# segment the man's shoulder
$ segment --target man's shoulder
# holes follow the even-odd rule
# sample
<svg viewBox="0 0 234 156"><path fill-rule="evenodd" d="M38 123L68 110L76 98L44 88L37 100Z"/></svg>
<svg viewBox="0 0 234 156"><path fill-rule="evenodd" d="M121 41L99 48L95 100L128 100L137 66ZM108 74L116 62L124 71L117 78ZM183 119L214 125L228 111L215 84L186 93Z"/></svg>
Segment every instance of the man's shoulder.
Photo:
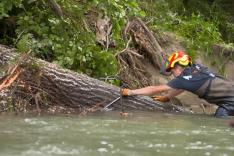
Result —
<svg viewBox="0 0 234 156"><path fill-rule="evenodd" d="M205 68L206 68L206 67L200 64L196 64L198 63L194 64L191 66L184 69L184 70L179 77L180 79L189 80L187 81L191 80L198 79L200 78L196 78L201 76L200 74L196 74L201 71Z"/></svg>

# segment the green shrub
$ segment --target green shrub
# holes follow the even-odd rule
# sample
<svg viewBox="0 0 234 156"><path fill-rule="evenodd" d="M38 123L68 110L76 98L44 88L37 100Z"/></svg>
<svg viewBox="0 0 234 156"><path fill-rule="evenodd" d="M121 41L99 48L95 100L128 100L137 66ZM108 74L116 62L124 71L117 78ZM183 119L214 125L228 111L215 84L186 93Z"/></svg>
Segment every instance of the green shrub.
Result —
<svg viewBox="0 0 234 156"><path fill-rule="evenodd" d="M189 43L188 41L187 46L193 49L201 49L209 51L208 49L209 49L212 44L222 42L221 35L218 29L217 25L215 25L215 23L208 21L207 21L199 14L192 14L191 17L187 17L181 18L181 22L174 26L173 30L177 31L177 33L184 37L188 39Z"/></svg>
<svg viewBox="0 0 234 156"><path fill-rule="evenodd" d="M147 13L152 14L145 20L151 21L150 26L152 29L158 29L168 31L175 33L180 36L182 36L185 42L186 51L193 57L196 57L196 51L199 49L207 51L209 54L210 50L210 46L215 43L223 42L222 36L219 29L219 23L212 20L204 16L200 12L192 13L188 13L182 1L177 0L173 2L169 0L158 0L160 1L147 3L142 2L143 9ZM195 2L199 7L202 3ZM152 8L157 11L152 13ZM206 5L203 7L207 9ZM149 18L154 18L152 19Z"/></svg>
<svg viewBox="0 0 234 156"><path fill-rule="evenodd" d="M2 0L0 3L0 20L4 18L5 17L9 17L9 13L14 7L18 8L22 8L22 1L24 0Z"/></svg>
<svg viewBox="0 0 234 156"><path fill-rule="evenodd" d="M108 75L113 75L117 73L117 68L114 54L124 48L124 42L121 37L121 30L129 19L133 16L142 16L152 30L159 29L173 32L184 37L188 52L195 58L197 49L202 49L209 52L209 47L214 43L226 41L228 43L234 41L234 28L233 23L228 20L228 14L224 14L220 0L215 0L214 4L206 0L194 0L188 0L184 1L178 0L159 0L155 1L149 0L89 0L85 1L69 0L56 0L63 12L64 16L60 18L52 8L48 1L26 0L2 0L0 3L0 20L4 19L10 16L17 16L17 21L16 38L12 39L9 35L0 39L0 43L15 43L15 45L20 51L24 52L29 49L33 50L35 56L57 63L66 68L79 72L83 72L94 77L100 77ZM87 30L85 23L85 15L88 11L93 9L101 14L110 18L113 25L113 29L111 38L115 40L117 48L105 50L96 44L95 33ZM187 5L187 2L194 4L193 6Z"/></svg>
<svg viewBox="0 0 234 156"><path fill-rule="evenodd" d="M17 43L17 47L22 51L27 51L26 48L32 48L35 56L51 61L55 62L66 68L79 72L83 72L94 77L99 77L109 75L113 75L117 73L117 64L114 56L115 52L123 48L124 43L120 35L121 30L127 21L128 17L137 15L140 16L144 16L144 12L139 9L137 1L131 0L126 0L122 1L116 0L91 0L84 4L74 0L57 0L64 13L64 17L60 18L50 9L50 5L41 1L32 1L32 3L24 3L24 10L18 14L19 19L18 22L18 27L16 31L20 39ZM85 19L85 12L94 8L98 12L99 12L110 17L113 24L112 38L116 41L118 48L105 51L96 44L95 33L86 30L84 21Z"/></svg>

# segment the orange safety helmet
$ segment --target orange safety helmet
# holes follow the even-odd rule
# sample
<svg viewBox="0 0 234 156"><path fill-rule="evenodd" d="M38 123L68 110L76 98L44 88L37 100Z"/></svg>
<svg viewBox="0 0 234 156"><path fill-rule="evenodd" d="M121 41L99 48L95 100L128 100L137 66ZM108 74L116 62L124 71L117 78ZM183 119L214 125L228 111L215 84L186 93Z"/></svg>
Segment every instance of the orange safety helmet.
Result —
<svg viewBox="0 0 234 156"><path fill-rule="evenodd" d="M175 64L179 63L178 64L187 67L185 66L190 66L192 65L192 61L190 56L186 54L182 51L179 51L175 52L169 56L165 63L165 66L166 72L170 72L173 67L174 69L175 65Z"/></svg>

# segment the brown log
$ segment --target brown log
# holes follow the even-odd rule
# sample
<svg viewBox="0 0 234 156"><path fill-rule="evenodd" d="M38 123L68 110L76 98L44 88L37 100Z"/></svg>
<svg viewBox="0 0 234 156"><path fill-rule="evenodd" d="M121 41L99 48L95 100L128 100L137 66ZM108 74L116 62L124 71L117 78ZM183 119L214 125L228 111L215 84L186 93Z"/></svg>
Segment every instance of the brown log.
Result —
<svg viewBox="0 0 234 156"><path fill-rule="evenodd" d="M46 93L47 98L51 101L50 105L66 108L72 109L79 113L88 109L93 108L97 106L101 107L95 110L99 110L121 95L119 94L120 88L95 79L83 74L78 74L74 72L67 70L61 68L53 64L40 60L31 58L31 59L25 62L22 62L21 67L23 71L19 77L19 86L29 86L26 88L36 88L35 97L38 97L38 92L42 91L42 92ZM123 97L123 106L124 110L133 110L156 111L184 111L179 107L166 104L155 103L151 98L143 96L133 96L131 97ZM0 45L0 66L1 68L10 62L17 57L15 50L4 46ZM109 107L114 110L121 110L121 105L120 100ZM38 103L38 99L35 99L36 103ZM38 106L34 106L38 108Z"/></svg>

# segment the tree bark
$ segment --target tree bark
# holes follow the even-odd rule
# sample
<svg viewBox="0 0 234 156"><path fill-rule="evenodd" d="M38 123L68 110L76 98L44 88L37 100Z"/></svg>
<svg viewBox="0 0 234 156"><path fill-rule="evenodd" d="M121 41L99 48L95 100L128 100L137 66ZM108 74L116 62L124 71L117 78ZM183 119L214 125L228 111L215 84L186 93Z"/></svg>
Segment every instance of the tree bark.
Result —
<svg viewBox="0 0 234 156"><path fill-rule="evenodd" d="M37 59L30 58L30 59L26 61L21 63L20 66L23 70L18 79L14 84L18 90L21 86L21 91L28 89L32 93L36 95L41 92L46 93L47 99L50 99L51 103L45 107L47 109L52 106L56 106L75 111L80 113L96 106L98 106L98 110L99 110L120 96L120 88L95 79L83 74L78 74L68 70L63 69L53 64ZM173 106L169 104L165 104L157 103L148 97L142 96L133 96L131 97L123 97L123 106L124 110L133 110L156 111L185 111L177 106ZM11 60L13 60L19 56L15 53L15 49L13 49L0 45L0 65L1 69L8 64L13 63ZM119 100L109 107L115 110L120 110L122 109L120 100ZM36 102L31 102L31 107L36 107L38 99L35 99ZM40 106L41 108L44 106Z"/></svg>

